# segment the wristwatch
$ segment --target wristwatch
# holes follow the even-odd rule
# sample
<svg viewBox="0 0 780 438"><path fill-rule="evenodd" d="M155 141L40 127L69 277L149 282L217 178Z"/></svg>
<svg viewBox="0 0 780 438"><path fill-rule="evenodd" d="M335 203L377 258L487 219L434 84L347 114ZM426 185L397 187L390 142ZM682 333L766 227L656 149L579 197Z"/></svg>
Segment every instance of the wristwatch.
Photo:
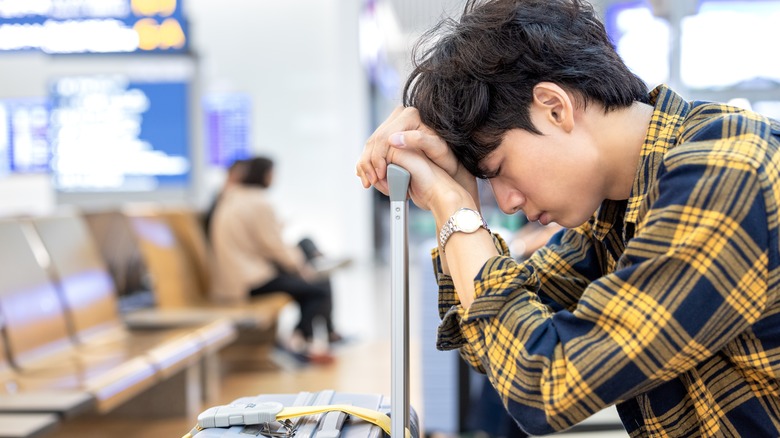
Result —
<svg viewBox="0 0 780 438"><path fill-rule="evenodd" d="M482 217L479 212L468 208L461 208L454 213L444 224L439 234L439 241L442 252L444 252L445 245L454 232L473 233L482 227L489 231L488 225Z"/></svg>

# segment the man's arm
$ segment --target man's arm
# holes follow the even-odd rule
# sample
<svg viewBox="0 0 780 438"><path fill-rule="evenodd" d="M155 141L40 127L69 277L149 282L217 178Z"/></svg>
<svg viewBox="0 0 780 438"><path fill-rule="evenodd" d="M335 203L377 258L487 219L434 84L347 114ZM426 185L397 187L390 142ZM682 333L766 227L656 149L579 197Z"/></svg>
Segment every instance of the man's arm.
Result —
<svg viewBox="0 0 780 438"><path fill-rule="evenodd" d="M548 244L523 263L519 281L524 282L527 289L535 291L541 301L552 312L568 309L573 310L588 284L606 273L602 270L608 263L602 259L603 255L595 249L600 243L594 240L589 222L575 229L562 230L553 237ZM434 271L439 285L439 315L443 319L450 310L461 305L451 277L442 270L441 251L437 248L432 251ZM469 345L457 330L455 333L440 333L439 347L449 349L459 346L461 355L475 368L484 372ZM506 243L499 235L494 235L494 244L502 256L509 256L510 252ZM450 340L449 335L455 336Z"/></svg>
<svg viewBox="0 0 780 438"><path fill-rule="evenodd" d="M536 274L537 280L537 285L534 289L542 301L554 311L566 309L573 310L576 306L585 288L593 281L612 271L614 267L614 261L607 256L604 244L596 239L593 235L590 222L573 229L564 229L555 234L546 245L538 250L525 262L530 270Z"/></svg>
<svg viewBox="0 0 780 438"><path fill-rule="evenodd" d="M467 309L457 306L448 309L440 329L440 348L454 348L459 337L468 344L466 356L475 361L500 394L511 415L530 433L541 434L567 428L609 405L628 398L674 378L713 355L761 317L767 303L768 251L768 228L763 197L755 170L748 164L725 160L713 161L702 160L673 167L660 179L648 212L635 238L628 244L620 265L626 267L596 280L585 289L574 309L554 311L537 292L542 282L531 264L519 264L505 255L490 258L474 280L476 301Z"/></svg>

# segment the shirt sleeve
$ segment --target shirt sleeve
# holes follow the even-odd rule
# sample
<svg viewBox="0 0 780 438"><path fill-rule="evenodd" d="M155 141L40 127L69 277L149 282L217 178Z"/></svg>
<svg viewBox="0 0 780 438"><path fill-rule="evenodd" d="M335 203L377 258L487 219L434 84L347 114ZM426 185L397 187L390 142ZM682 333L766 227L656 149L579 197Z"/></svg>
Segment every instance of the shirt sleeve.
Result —
<svg viewBox="0 0 780 438"><path fill-rule="evenodd" d="M575 229L562 230L554 235L545 247L536 252L526 261L515 269L517 277L515 282L526 284L535 289L540 301L552 311L574 308L584 290L591 281L603 275L610 264L604 257L604 251L597 251L590 222ZM434 267L439 287L439 315L443 322L439 329L437 347L443 350L459 348L462 356L480 372L484 372L459 329L463 311L451 277L443 273L439 256L439 251L436 247L432 252ZM499 234L493 234L494 242L500 254L509 257L510 253L507 244Z"/></svg>
<svg viewBox="0 0 780 438"><path fill-rule="evenodd" d="M545 303L543 286L533 264L520 265L506 255L490 258L475 279L476 299L467 311L456 306L443 317L442 328L451 340L463 339L468 358L486 373L513 418L530 434L544 434L570 427L603 408L647 390L686 371L712 355L758 319L768 303L768 238L767 214L757 172L752 163L736 160L712 160L705 156L666 161L661 175L642 207L647 211L634 239L630 240L615 272L592 281L581 295L576 307L556 311Z"/></svg>
<svg viewBox="0 0 780 438"><path fill-rule="evenodd" d="M592 222L588 222L577 228L562 230L554 235L547 244L532 255L525 264L526 275L536 283L536 289L541 301L555 311L566 309L573 310L588 284L614 269L614 263L607 255L603 244L592 235Z"/></svg>

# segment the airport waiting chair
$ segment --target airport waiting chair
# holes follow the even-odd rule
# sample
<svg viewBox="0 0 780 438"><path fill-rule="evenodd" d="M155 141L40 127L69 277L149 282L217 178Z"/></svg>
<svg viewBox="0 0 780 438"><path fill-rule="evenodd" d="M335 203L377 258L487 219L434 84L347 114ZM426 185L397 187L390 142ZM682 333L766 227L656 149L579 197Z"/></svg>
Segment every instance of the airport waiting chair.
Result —
<svg viewBox="0 0 780 438"><path fill-rule="evenodd" d="M207 240L198 212L188 207L166 207L157 212L164 217L170 226L188 264L194 271L196 284L200 302L210 301L209 293L212 283L211 261L212 257L210 246Z"/></svg>
<svg viewBox="0 0 780 438"><path fill-rule="evenodd" d="M99 358L87 359L78 354L72 341L68 335L68 325L56 290L45 271L41 267L28 242L26 234L32 232L31 226L15 220L0 220L0 265L4 271L0 277L0 311L5 351L9 354L7 370L14 370L14 379L6 385L14 385L32 389L83 389L95 396L99 410L106 412L151 387L156 381L156 372L151 362L143 357L128 358L104 356Z"/></svg>
<svg viewBox="0 0 780 438"><path fill-rule="evenodd" d="M133 351L144 351L166 366L158 367L164 378L170 376L189 364L177 358L185 358L191 361L199 357L203 358L204 380L207 388L206 397L213 396L219 384L219 370L213 356L236 339L236 331L231 321L224 319L215 319L186 327L155 330L129 330L119 313L116 292L112 280L84 218L78 211L64 211L31 220L50 260L51 273L58 281L65 306L71 318L71 325L75 338L83 350L100 352L106 349L124 348ZM198 351L197 355L187 354L186 343L193 344ZM178 349L171 347L185 343Z"/></svg>
<svg viewBox="0 0 780 438"><path fill-rule="evenodd" d="M154 309L142 309L125 314L125 320L133 327L148 327L185 325L217 317L230 319L238 330L238 337L234 343L220 352L221 363L233 369L277 369L285 364L276 361L272 353L275 345L279 317L286 306L293 302L289 295L281 292L247 299L248 301L231 305L212 302L209 298L209 290L204 288L210 275L210 258L204 232L192 209L143 205L125 208L123 212L131 229L136 237L147 268L158 307Z"/></svg>
<svg viewBox="0 0 780 438"><path fill-rule="evenodd" d="M72 326L83 322L74 317L68 318L65 301L45 269L50 260L44 246L35 244L38 236L33 225L28 220L0 220L0 264L6 271L0 277L0 313L2 317L5 346L10 363L15 371L30 384L40 379L42 387L73 388L85 390L94 395L98 412L108 412L125 402L158 385L179 371L194 373L202 350L197 335L184 331L158 342L134 345L129 339L110 348L104 338L91 349L83 342L97 334L75 336L82 340L81 344L74 341ZM201 397L200 388L191 386L182 388L194 394L180 397L188 400ZM70 298L90 302L89 290L82 295L72 294ZM195 409L195 401L188 401L187 411ZM95 324L93 319L83 326Z"/></svg>
<svg viewBox="0 0 780 438"><path fill-rule="evenodd" d="M206 285L199 286L199 282L209 278L210 264L203 258L206 253L205 237L196 220L191 220L181 217L187 213L146 206L129 208L124 211L131 229L136 237L150 276L158 311L139 311L127 316L131 324L167 320L173 322L190 320L195 321L205 318L223 317L231 319L238 328L275 332L278 317L283 308L293 300L288 295L280 292L250 299L245 303L233 305L218 304L208 300L208 289L203 289ZM188 241L191 248L200 248L201 254L188 252L182 241ZM178 234L172 223L178 225Z"/></svg>

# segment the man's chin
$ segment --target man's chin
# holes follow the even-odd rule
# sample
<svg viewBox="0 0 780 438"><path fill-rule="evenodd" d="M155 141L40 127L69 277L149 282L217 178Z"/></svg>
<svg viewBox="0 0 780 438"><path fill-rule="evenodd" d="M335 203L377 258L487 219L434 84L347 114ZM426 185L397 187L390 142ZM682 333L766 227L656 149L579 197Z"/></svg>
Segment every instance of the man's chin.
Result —
<svg viewBox="0 0 780 438"><path fill-rule="evenodd" d="M584 224L589 221L592 215L582 218L553 218L549 223L556 223L561 226L565 228L576 228Z"/></svg>

